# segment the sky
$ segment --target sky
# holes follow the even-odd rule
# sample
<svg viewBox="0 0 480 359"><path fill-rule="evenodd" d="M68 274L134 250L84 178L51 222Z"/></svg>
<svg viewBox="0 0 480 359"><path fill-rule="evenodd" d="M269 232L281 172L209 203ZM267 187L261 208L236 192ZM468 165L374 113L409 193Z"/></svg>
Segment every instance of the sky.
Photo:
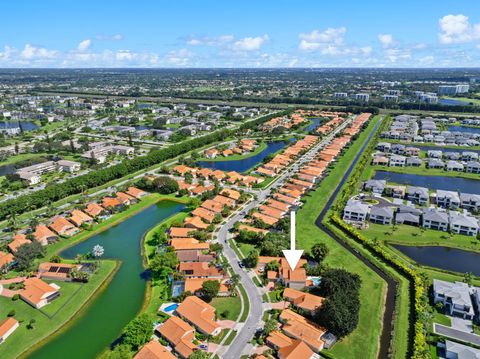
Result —
<svg viewBox="0 0 480 359"><path fill-rule="evenodd" d="M85 68L94 67L150 67L154 68L223 67L236 68L253 67L480 67L480 0L402 0L394 2L385 0L339 0L335 1L319 0L148 0L127 1L123 0L16 0L0 2L0 67L26 68L33 67Z"/></svg>

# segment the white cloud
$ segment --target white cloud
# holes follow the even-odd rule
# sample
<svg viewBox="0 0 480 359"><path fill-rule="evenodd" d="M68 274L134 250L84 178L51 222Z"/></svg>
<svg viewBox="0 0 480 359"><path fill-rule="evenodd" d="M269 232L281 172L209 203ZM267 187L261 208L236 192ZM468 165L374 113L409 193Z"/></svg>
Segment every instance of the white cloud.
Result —
<svg viewBox="0 0 480 359"><path fill-rule="evenodd" d="M379 41L382 45L384 47L390 47L394 42L393 36L390 34L379 34L377 37Z"/></svg>
<svg viewBox="0 0 480 359"><path fill-rule="evenodd" d="M262 36L252 37L246 37L237 41L234 42L232 48L237 51L250 51L259 50L264 43L269 41L269 38L267 34L266 34Z"/></svg>
<svg viewBox="0 0 480 359"><path fill-rule="evenodd" d="M187 45L196 46L220 46L234 41L235 37L232 35L221 35L221 36L210 38L212 37L200 37L198 38L192 37L187 40Z"/></svg>
<svg viewBox="0 0 480 359"><path fill-rule="evenodd" d="M435 60L434 56L430 55L423 57L419 59L419 64L423 65L423 66L427 65L431 65L433 64Z"/></svg>
<svg viewBox="0 0 480 359"><path fill-rule="evenodd" d="M89 49L92 43L93 42L89 39L85 39L78 44L77 49L80 51L85 51Z"/></svg>
<svg viewBox="0 0 480 359"><path fill-rule="evenodd" d="M22 58L27 60L34 59L51 59L55 57L58 51L50 50L40 47L36 47L30 44L26 44L24 48L21 52L21 56Z"/></svg>
<svg viewBox="0 0 480 359"><path fill-rule="evenodd" d="M328 28L321 32L318 30L314 30L309 33L303 33L299 34L300 43L299 44L299 49L305 51L312 51L320 49L323 54L336 54L340 51L338 47L344 43L344 37L347 30L344 26L339 28Z"/></svg>
<svg viewBox="0 0 480 359"><path fill-rule="evenodd" d="M192 56L194 54L187 49L183 48L184 49L170 51L165 57L165 62L166 60L167 65L171 66L180 67L184 67L190 65L190 61Z"/></svg>
<svg viewBox="0 0 480 359"><path fill-rule="evenodd" d="M480 24L471 24L468 17L462 14L454 15L450 14L441 18L439 21L440 32L438 36L440 43L445 44L453 44L470 42L476 40L480 39Z"/></svg>
<svg viewBox="0 0 480 359"><path fill-rule="evenodd" d="M110 38L114 41L118 41L123 40L123 36L120 34L116 34L114 35Z"/></svg>

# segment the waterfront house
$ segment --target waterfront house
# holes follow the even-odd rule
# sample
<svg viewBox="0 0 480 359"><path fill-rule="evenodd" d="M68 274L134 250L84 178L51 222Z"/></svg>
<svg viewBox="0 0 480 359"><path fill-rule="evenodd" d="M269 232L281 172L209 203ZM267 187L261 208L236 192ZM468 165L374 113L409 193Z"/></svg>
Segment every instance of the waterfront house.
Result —
<svg viewBox="0 0 480 359"><path fill-rule="evenodd" d="M470 289L467 283L455 281L454 283L436 279L433 279L433 289L434 303L442 302L447 313L453 316L459 316L465 319L473 320L474 315L473 305L470 294Z"/></svg>
<svg viewBox="0 0 480 359"><path fill-rule="evenodd" d="M420 222L420 217L421 216L410 213L396 213L395 218L395 223L398 224L404 224L409 225L418 226Z"/></svg>
<svg viewBox="0 0 480 359"><path fill-rule="evenodd" d="M429 158L427 161L427 168L432 169L443 169L445 168L445 164L441 159L435 158Z"/></svg>
<svg viewBox="0 0 480 359"><path fill-rule="evenodd" d="M386 180L375 180L371 179L373 180L369 180L364 183L364 190L368 191L372 191L373 193L382 194L385 188L386 184Z"/></svg>
<svg viewBox="0 0 480 359"><path fill-rule="evenodd" d="M369 219L372 222L378 224L389 225L392 223L393 219L393 210L391 207L379 206L372 206L370 210Z"/></svg>
<svg viewBox="0 0 480 359"><path fill-rule="evenodd" d="M407 186L406 191L406 193L407 199L415 203L422 205L427 205L429 196L428 191L428 189L424 187L412 186Z"/></svg>
<svg viewBox="0 0 480 359"><path fill-rule="evenodd" d="M188 323L192 325L200 332L206 335L215 336L221 333L222 327L215 321L215 308L202 300L196 296L192 295L185 298L176 309L176 313Z"/></svg>
<svg viewBox="0 0 480 359"><path fill-rule="evenodd" d="M386 196L389 196L395 198L401 199L405 197L406 189L406 187L402 185L386 185L385 188L384 192Z"/></svg>
<svg viewBox="0 0 480 359"><path fill-rule="evenodd" d="M60 295L59 288L56 284L52 283L47 283L39 278L35 277L31 277L24 280L23 284L24 288L19 292L20 298L37 309L41 308L49 303L55 299Z"/></svg>
<svg viewBox="0 0 480 359"><path fill-rule="evenodd" d="M464 170L464 165L458 161L450 160L446 162L446 170L452 172L463 172Z"/></svg>
<svg viewBox="0 0 480 359"><path fill-rule="evenodd" d="M460 205L460 198L457 192L451 191L441 190L437 190L436 195L436 201L437 205L444 208L453 209L457 209Z"/></svg>
<svg viewBox="0 0 480 359"><path fill-rule="evenodd" d="M476 161L480 158L479 157L478 153L470 151L465 151L463 152L462 153L462 160L465 161Z"/></svg>
<svg viewBox="0 0 480 359"><path fill-rule="evenodd" d="M375 155L373 160L372 163L373 165L380 166L386 166L389 164L389 160L386 156L380 155Z"/></svg>
<svg viewBox="0 0 480 359"><path fill-rule="evenodd" d="M344 209L343 218L346 221L358 221L362 222L366 220L368 215L370 211L370 206L361 202L362 201L354 200L350 199Z"/></svg>
<svg viewBox="0 0 480 359"><path fill-rule="evenodd" d="M411 147L406 147L403 154L404 154L408 156L419 156L420 152L420 149L417 147L413 147L409 146Z"/></svg>
<svg viewBox="0 0 480 359"><path fill-rule="evenodd" d="M118 198L108 197L104 197L102 200L102 207L109 210L119 210L123 206L119 199Z"/></svg>
<svg viewBox="0 0 480 359"><path fill-rule="evenodd" d="M52 243L58 239L58 236L54 233L46 226L42 224L38 224L40 225L37 225L33 234L34 239L40 243L41 245L45 246L48 244Z"/></svg>
<svg viewBox="0 0 480 359"><path fill-rule="evenodd" d="M221 280L223 277L223 272L210 263L206 262L180 262L178 266L178 272L182 273L185 277L202 278L216 279Z"/></svg>
<svg viewBox="0 0 480 359"><path fill-rule="evenodd" d="M105 211L103 207L98 204L94 202L88 204L87 205L83 211L91 217L94 218L101 215Z"/></svg>
<svg viewBox="0 0 480 359"><path fill-rule="evenodd" d="M144 345L141 349L134 357L134 359L176 359L176 357L164 346L156 339L153 339Z"/></svg>
<svg viewBox="0 0 480 359"><path fill-rule="evenodd" d="M314 353L307 344L306 344L301 340L295 339L297 340L293 340L291 344L282 348L278 350L278 355L279 359L296 359L300 358L311 359L320 359L319 354Z"/></svg>
<svg viewBox="0 0 480 359"><path fill-rule="evenodd" d="M478 219L470 215L465 214L452 211L450 211L449 216L450 224L450 228L451 232L464 235L471 236L477 236L479 229L479 223Z"/></svg>
<svg viewBox="0 0 480 359"><path fill-rule="evenodd" d="M443 155L444 158L448 160L450 160L457 161L461 159L461 154L457 152L445 152Z"/></svg>
<svg viewBox="0 0 480 359"><path fill-rule="evenodd" d="M460 205L461 207L471 211L480 211L480 195L478 194L462 193L460 193Z"/></svg>
<svg viewBox="0 0 480 359"><path fill-rule="evenodd" d="M9 317L0 322L0 344L2 344L19 326L19 322L15 319L13 317Z"/></svg>
<svg viewBox="0 0 480 359"><path fill-rule="evenodd" d="M125 193L120 191L116 193L116 197L120 202L123 206L129 206L132 204L137 202L137 200L136 198Z"/></svg>
<svg viewBox="0 0 480 359"><path fill-rule="evenodd" d="M405 145L399 144L393 144L391 147L391 152L394 154L403 155L405 152Z"/></svg>
<svg viewBox="0 0 480 359"><path fill-rule="evenodd" d="M417 167L418 167L422 166L423 162L420 158L416 157L408 157L406 160L406 166Z"/></svg>
<svg viewBox="0 0 480 359"><path fill-rule="evenodd" d="M67 281L71 280L69 275L73 269L80 270L83 266L79 264L55 263L48 262L44 262L40 264L38 270L38 277L43 279L52 280L56 280Z"/></svg>
<svg viewBox="0 0 480 359"><path fill-rule="evenodd" d="M440 211L434 208L426 208L423 212L422 225L423 227L436 230L447 231L449 223L449 217L446 212Z"/></svg>
<svg viewBox="0 0 480 359"><path fill-rule="evenodd" d="M466 171L467 173L471 173L480 174L480 162L476 161L469 161L471 162L467 162L466 167Z"/></svg>
<svg viewBox="0 0 480 359"><path fill-rule="evenodd" d="M443 154L442 151L436 150L428 150L427 155L430 158L434 158L438 159L442 158Z"/></svg>
<svg viewBox="0 0 480 359"><path fill-rule="evenodd" d="M169 245L173 248L175 252L195 250L208 250L209 248L209 244L205 242L201 242L194 238L190 237L178 237L174 238L170 238Z"/></svg>
<svg viewBox="0 0 480 359"><path fill-rule="evenodd" d="M126 194L135 198L140 199L146 196L149 193L132 186L127 188Z"/></svg>
<svg viewBox="0 0 480 359"><path fill-rule="evenodd" d="M78 227L80 227L83 223L89 224L93 222L93 218L88 215L82 211L76 209L72 210L71 215L69 219L72 223Z"/></svg>
<svg viewBox="0 0 480 359"><path fill-rule="evenodd" d="M176 227L170 227L169 232L170 239L171 238L183 238L188 237L195 232L195 230L190 228Z"/></svg>
<svg viewBox="0 0 480 359"><path fill-rule="evenodd" d="M80 230L65 218L66 217L60 216L55 216L49 226L51 229L59 235L64 236L71 236L75 234Z"/></svg>
<svg viewBox="0 0 480 359"><path fill-rule="evenodd" d="M392 167L404 167L406 163L406 157L401 155L391 155L389 162L389 166Z"/></svg>
<svg viewBox="0 0 480 359"><path fill-rule="evenodd" d="M154 330L171 345L180 358L186 359L196 350L198 350L197 346L193 342L195 339L195 329L180 318L175 316L172 316L163 323L158 325Z"/></svg>
<svg viewBox="0 0 480 359"><path fill-rule="evenodd" d="M383 152L387 153L390 152L392 146L391 143L387 142L379 142L376 147L376 149L382 152Z"/></svg>

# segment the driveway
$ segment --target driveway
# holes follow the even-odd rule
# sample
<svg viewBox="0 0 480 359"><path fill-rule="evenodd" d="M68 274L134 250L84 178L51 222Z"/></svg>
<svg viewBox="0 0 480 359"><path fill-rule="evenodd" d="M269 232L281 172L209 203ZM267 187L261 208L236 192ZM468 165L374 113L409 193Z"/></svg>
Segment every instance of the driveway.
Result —
<svg viewBox="0 0 480 359"><path fill-rule="evenodd" d="M473 324L471 320L468 320L456 317L452 317L451 320L451 327L458 330L469 333L473 333Z"/></svg>

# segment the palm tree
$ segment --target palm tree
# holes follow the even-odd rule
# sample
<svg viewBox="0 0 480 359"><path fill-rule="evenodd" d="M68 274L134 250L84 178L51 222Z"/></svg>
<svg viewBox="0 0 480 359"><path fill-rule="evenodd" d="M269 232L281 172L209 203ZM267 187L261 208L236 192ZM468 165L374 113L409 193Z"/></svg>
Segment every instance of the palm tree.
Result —
<svg viewBox="0 0 480 359"><path fill-rule="evenodd" d="M94 246L92 252L93 257L97 260L97 264L98 264L100 257L103 256L104 252L104 248L98 244Z"/></svg>
<svg viewBox="0 0 480 359"><path fill-rule="evenodd" d="M240 282L240 276L237 274L233 274L231 278L230 279L230 290L233 292Z"/></svg>

